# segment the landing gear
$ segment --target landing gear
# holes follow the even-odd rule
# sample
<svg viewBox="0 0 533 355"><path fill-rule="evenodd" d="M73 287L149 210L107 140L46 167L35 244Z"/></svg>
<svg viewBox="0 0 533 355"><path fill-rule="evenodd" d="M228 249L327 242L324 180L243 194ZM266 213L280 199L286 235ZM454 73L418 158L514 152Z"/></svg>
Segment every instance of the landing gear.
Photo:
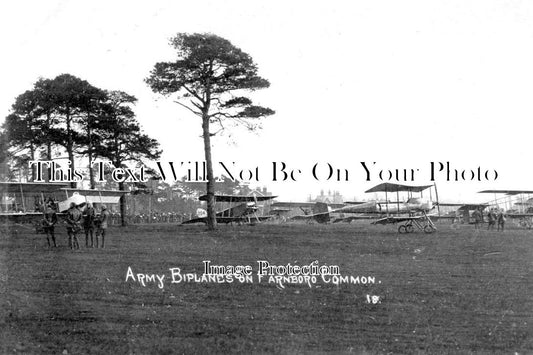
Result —
<svg viewBox="0 0 533 355"><path fill-rule="evenodd" d="M433 233L437 230L435 226L429 217L424 213L424 216L414 217L410 217L413 219L408 219L406 223L398 227L398 232L401 234L408 233L412 233L415 231L415 227L420 230L428 234Z"/></svg>
<svg viewBox="0 0 533 355"><path fill-rule="evenodd" d="M412 223L407 223L407 224L399 226L398 231L400 234L409 233L413 233L415 229Z"/></svg>

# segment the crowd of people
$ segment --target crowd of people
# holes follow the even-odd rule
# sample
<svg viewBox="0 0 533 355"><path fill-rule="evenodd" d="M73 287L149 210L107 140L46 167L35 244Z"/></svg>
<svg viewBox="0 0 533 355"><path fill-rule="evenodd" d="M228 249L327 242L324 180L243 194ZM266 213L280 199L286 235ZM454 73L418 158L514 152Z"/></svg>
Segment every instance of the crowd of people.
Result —
<svg viewBox="0 0 533 355"><path fill-rule="evenodd" d="M71 249L80 249L78 235L83 231L85 235L85 244L86 248L105 248L105 238L110 220L110 213L105 205L100 206L100 213L97 214L91 203L87 203L82 210L75 203L71 203L69 208L66 213L66 229L68 237L68 247ZM57 242L55 236L55 227L58 221L55 205L52 200L46 204L43 214L43 228L47 239L48 247L57 247Z"/></svg>

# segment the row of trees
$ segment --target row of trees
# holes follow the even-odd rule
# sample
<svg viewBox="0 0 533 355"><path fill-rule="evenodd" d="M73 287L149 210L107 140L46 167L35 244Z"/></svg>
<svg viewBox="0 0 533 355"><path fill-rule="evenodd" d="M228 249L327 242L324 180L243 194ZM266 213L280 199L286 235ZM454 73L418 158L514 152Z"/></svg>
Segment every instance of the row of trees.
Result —
<svg viewBox="0 0 533 355"><path fill-rule="evenodd" d="M0 156L0 160L8 158L13 166L26 167L29 160L44 159L50 160L54 159L54 149L61 153L66 153L71 164L70 168L75 169L75 160L85 156L90 163L98 158L110 161L117 167L143 159L157 159L160 154L158 142L142 133L131 106L136 102L136 98L122 91L107 91L97 88L85 81L68 74L64 74L52 79L41 79L35 83L33 88L17 97L11 114L7 117L2 129L0 142L9 148L7 156ZM250 56L224 38L211 34L194 34L180 33L169 41L177 55L176 61L156 63L145 81L154 92L173 98L176 103L201 119L207 175L207 208L209 229L216 228L216 218L214 209L215 179L213 172L211 145L211 137L227 127L237 124L254 130L260 127L259 119L273 114L274 110L254 104L245 93L269 87L271 83L258 75L258 68ZM90 186L94 188L94 173L89 163ZM123 183L118 187L123 190Z"/></svg>
<svg viewBox="0 0 533 355"><path fill-rule="evenodd" d="M12 112L7 117L2 127L3 141L9 147L7 159L11 157L12 171L27 166L29 161L42 159L51 160L66 153L72 170L76 169L76 161L85 156L89 162L99 159L110 161L118 168L130 162L156 158L160 156L159 143L143 133L132 108L136 101L135 97L122 91L108 91L97 88L86 81L69 74L62 74L53 79L39 79L31 89L18 96L12 106ZM95 188L94 173L88 163L91 188ZM36 178L36 172L33 168L32 179Z"/></svg>
<svg viewBox="0 0 533 355"><path fill-rule="evenodd" d="M132 108L136 101L135 97L122 91L109 91L98 88L86 81L69 74L63 74L51 79L41 78L28 90L17 97L12 107L12 111L6 118L1 131L1 140L6 149L1 157L7 165L6 172L13 174L17 171L26 171L30 160L53 160L65 155L70 163L69 167L73 172L76 167L76 162L87 161L91 189L95 187L95 174L91 163L98 159L112 162L115 167L123 167L147 159L157 159L161 153L158 142L143 133ZM30 180L36 180L36 166L32 167ZM118 189L125 190L124 182L118 182ZM121 203L121 211L125 210L124 198ZM76 183L72 181L72 187L76 187Z"/></svg>

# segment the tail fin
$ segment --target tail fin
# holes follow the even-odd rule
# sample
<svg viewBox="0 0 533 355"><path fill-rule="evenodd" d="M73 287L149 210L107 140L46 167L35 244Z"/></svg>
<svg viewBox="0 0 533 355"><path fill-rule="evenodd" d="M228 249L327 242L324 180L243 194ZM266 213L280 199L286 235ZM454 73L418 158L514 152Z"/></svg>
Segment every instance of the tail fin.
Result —
<svg viewBox="0 0 533 355"><path fill-rule="evenodd" d="M330 221L330 217L328 204L320 202L317 202L313 207L313 211L314 219L319 223L326 223Z"/></svg>

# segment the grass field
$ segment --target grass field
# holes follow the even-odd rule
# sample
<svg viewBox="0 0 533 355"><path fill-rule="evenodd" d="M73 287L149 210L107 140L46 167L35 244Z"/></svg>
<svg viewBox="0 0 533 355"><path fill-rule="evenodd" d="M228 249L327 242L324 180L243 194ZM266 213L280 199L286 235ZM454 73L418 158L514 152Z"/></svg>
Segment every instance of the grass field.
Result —
<svg viewBox="0 0 533 355"><path fill-rule="evenodd" d="M233 227L224 225L215 233L209 233L201 226L144 225L110 229L107 249L67 250L65 231L60 227L59 249L47 250L45 237L23 229L0 236L0 353L52 353L57 354L108 353L271 353L346 352L375 354L388 353L533 353L533 231L514 229L503 233L482 231L477 234L470 225L456 229L443 225L436 234L398 235L393 227L376 227L362 223L349 225L317 225L279 224ZM278 286L271 283L165 283L163 290L153 283L144 286L125 277L129 266L135 273L164 274L169 278L169 268L178 267L184 272L203 274L203 259L219 265L252 265L256 271L256 260L267 260L272 264L308 264L317 259L321 264L338 265L342 275L374 276L375 285L315 283L311 289L307 284ZM380 304L368 303L366 295L380 296Z"/></svg>

